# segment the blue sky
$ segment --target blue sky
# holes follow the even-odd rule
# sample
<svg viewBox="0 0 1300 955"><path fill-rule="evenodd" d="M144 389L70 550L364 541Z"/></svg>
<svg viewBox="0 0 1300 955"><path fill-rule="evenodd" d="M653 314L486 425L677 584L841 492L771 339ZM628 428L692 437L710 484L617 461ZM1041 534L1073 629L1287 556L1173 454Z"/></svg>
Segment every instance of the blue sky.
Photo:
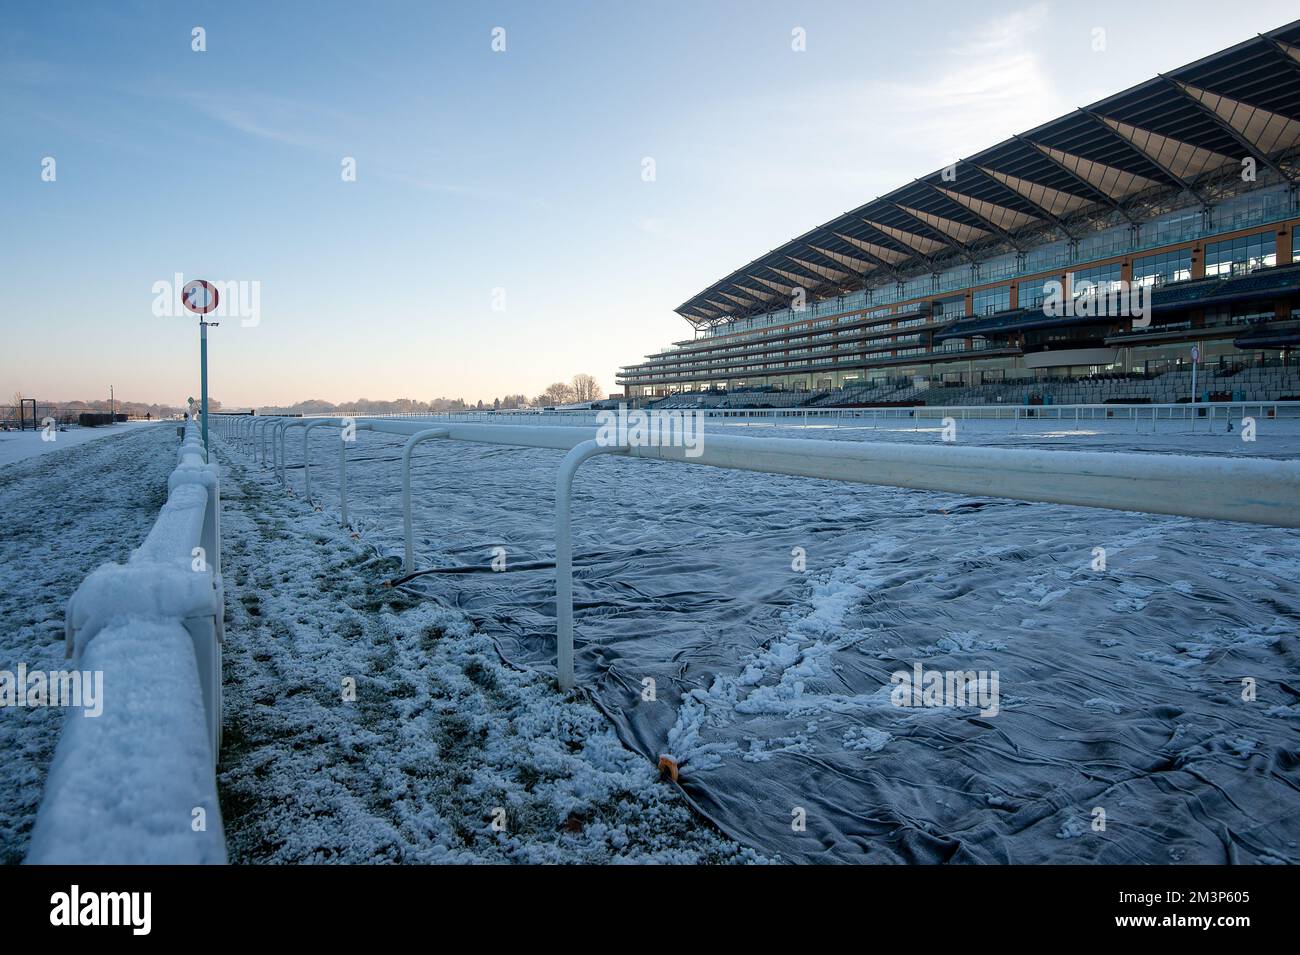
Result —
<svg viewBox="0 0 1300 955"><path fill-rule="evenodd" d="M211 393L228 405L327 400L535 395L550 382L588 371L613 391L616 367L691 333L672 309L714 280L828 218L1006 136L1282 23L1283 12L1218 2L1128 3L607 2L603 3L68 3L9 0L0 9L0 262L0 391L54 400L99 397L113 384L119 397L177 403L196 389L197 331L191 318L154 316L154 284L174 276L260 283L260 323L250 327L231 317L211 332ZM207 52L191 50L193 27L205 28ZM342 158L356 159L356 182L342 181ZM807 51L791 50L793 28L806 30ZM493 27L505 28L506 51L492 52ZM56 180L42 181L43 158L55 158ZM655 160L655 181L642 180L643 158ZM1091 49L1096 27L1106 30L1106 50ZM504 289L504 311L494 310L494 289Z"/></svg>

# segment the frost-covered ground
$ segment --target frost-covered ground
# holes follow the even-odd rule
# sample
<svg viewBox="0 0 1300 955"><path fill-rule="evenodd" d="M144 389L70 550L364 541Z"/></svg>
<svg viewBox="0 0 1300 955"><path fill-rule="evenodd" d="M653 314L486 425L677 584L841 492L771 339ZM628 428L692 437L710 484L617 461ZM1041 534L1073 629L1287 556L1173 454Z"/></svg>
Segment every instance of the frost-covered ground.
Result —
<svg viewBox="0 0 1300 955"><path fill-rule="evenodd" d="M1297 634L1300 533L1288 530L989 500L602 457L583 466L575 491L578 675L591 702L559 698L548 678L554 657L552 513L556 452L436 442L420 446L415 465L417 552L428 573L394 591L376 585L397 572L400 438L361 432L349 468L358 539L335 528L337 437L312 434L319 513L280 491L242 452L222 450L228 624L222 802L235 861L746 861L756 856L691 815L682 796L754 853L795 861L1300 862ZM162 504L175 431L163 425L0 469L1 668L60 664L63 600L98 562L125 559ZM1298 456L1296 424L1265 422L1254 445L1225 434L1132 434L1132 422L1070 427L964 422L959 440L1008 446ZM0 718L0 836L5 860L21 858L60 714L12 711ZM983 717L972 707L903 709L889 703L891 673L922 667L998 672L999 710ZM855 440L938 441L936 422L916 428L746 428L745 433ZM682 762L681 790L655 779L653 762L665 752ZM1256 681L1257 699L1242 700L1242 679ZM356 680L356 702L342 701L344 680ZM1106 548L1106 570L1092 570L1096 547ZM491 570L503 547L508 569Z"/></svg>
<svg viewBox="0 0 1300 955"><path fill-rule="evenodd" d="M1300 692L1296 647L1300 533L1289 530L851 485L603 457L585 465L575 485L578 677L630 746L650 759L667 752L682 761L682 791L728 833L768 854L804 861L1300 862L1300 774L1295 732ZM554 657L552 512L556 452L433 441L416 451L417 549L421 566L435 568L406 589L469 615L511 661L550 672ZM1003 446L1295 457L1300 451L1297 423L1261 421L1258 442L1161 423L1159 434L1134 433L1132 422L970 422L960 422L959 440ZM399 437L362 433L351 457L351 505L366 540L389 556L400 551ZM973 708L899 708L889 703L890 675L920 663L925 669L997 671L1001 697L998 715L982 717ZM939 422L891 427L721 428L731 432L854 440L937 441ZM327 509L336 507L336 436L313 435L314 485ZM490 569L496 547L508 556L504 574ZM1254 702L1241 699L1246 677L1258 685ZM1106 549L1106 570L1091 569L1098 546ZM656 699L643 700L644 680L655 680ZM795 569L794 548L807 553L806 570ZM302 441L290 440L289 460L298 462ZM290 466L290 481L301 489L301 469Z"/></svg>
<svg viewBox="0 0 1300 955"><path fill-rule="evenodd" d="M224 567L228 602L223 753L219 784L232 862L749 862L763 858L722 836L692 810L678 791L661 781L647 760L624 747L602 714L581 699L561 697L546 676L504 665L488 637L475 632L465 616L378 586L395 568L330 521L233 463L223 477ZM57 669L64 665L63 617L66 600L90 571L105 561L123 561L147 533L165 499L177 441L172 425L119 431L117 440L96 442L0 469L0 669ZM0 718L0 862L22 861L64 715L60 710L7 708ZM355 702L343 700L344 680L355 681Z"/></svg>
<svg viewBox="0 0 1300 955"><path fill-rule="evenodd" d="M50 431L53 440L43 440L43 430L36 430L0 432L0 466L15 463L37 455L43 455L76 447L87 442L120 434L124 431L150 427L150 422L125 422L114 425L88 428L71 425L67 431Z"/></svg>
<svg viewBox="0 0 1300 955"><path fill-rule="evenodd" d="M693 812L677 790L659 780L651 762L624 747L608 722L589 702L559 694L550 678L504 664L489 637L474 629L465 615L381 586L398 568L338 527L337 520L286 496L265 472L245 470L243 457L223 455L223 571L227 595L224 735L219 785L231 862L585 862L746 862L761 858L722 836ZM344 701L346 680L355 688L355 701Z"/></svg>
<svg viewBox="0 0 1300 955"><path fill-rule="evenodd" d="M64 668L64 613L66 601L88 573L103 562L125 560L152 525L167 495L166 479L175 465L175 425L133 425L62 433L54 444L60 453L43 453L0 467L0 669L14 673L21 662L31 671ZM0 708L0 863L16 863L25 854L48 767L58 738L64 711L44 707L16 708ZM80 444L57 442L78 432L94 439ZM27 432L26 437L40 444L39 437Z"/></svg>

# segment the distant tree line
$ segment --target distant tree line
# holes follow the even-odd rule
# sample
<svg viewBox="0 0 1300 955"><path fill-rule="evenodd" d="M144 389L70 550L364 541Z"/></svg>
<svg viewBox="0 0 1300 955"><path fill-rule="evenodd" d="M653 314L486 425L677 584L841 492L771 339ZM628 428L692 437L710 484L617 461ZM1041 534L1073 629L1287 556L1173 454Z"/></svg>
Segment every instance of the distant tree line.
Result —
<svg viewBox="0 0 1300 955"><path fill-rule="evenodd" d="M552 383L532 402L536 406L550 406L603 399L605 394L594 377L588 374L581 373L574 376L570 383L560 382Z"/></svg>
<svg viewBox="0 0 1300 955"><path fill-rule="evenodd" d="M530 400L523 394L510 394L487 401L468 402L460 398L453 399L441 397L426 401L412 399L378 400L363 398L338 404L321 399L310 399L286 406L263 406L256 409L263 414L337 415L349 413L372 414L411 414L483 410L508 410L535 407L545 407L603 398L605 394L594 377L586 373L577 375L569 382L556 382L547 387L541 394Z"/></svg>
<svg viewBox="0 0 1300 955"><path fill-rule="evenodd" d="M531 400L525 394L509 394L487 401L467 402L463 399L441 397L426 401L412 399L378 400L363 398L338 404L321 399L309 399L286 406L259 406L256 410L262 414L319 415L355 413L366 414L409 414L482 410L505 410L551 406L596 400L606 397L594 376L580 372L569 381L553 383ZM118 400L112 404L116 412L138 417L168 418L186 412L185 406ZM42 414L55 413L60 417L87 411L108 412L110 408L107 398L88 401L39 401ZM209 396L209 412L222 411L222 402ZM15 392L11 402L15 409L24 396L21 392Z"/></svg>
<svg viewBox="0 0 1300 955"><path fill-rule="evenodd" d="M38 398L37 405L42 415L49 414L61 419L84 412L96 412L109 413L110 401L106 398L92 400L50 401ZM165 404L133 401L117 399L112 402L111 410L117 413L135 417L167 418L184 413L185 407ZM19 391L12 394L9 407L0 408L0 416L17 415L17 407L22 400L34 397ZM210 398L209 411L220 410L221 403Z"/></svg>

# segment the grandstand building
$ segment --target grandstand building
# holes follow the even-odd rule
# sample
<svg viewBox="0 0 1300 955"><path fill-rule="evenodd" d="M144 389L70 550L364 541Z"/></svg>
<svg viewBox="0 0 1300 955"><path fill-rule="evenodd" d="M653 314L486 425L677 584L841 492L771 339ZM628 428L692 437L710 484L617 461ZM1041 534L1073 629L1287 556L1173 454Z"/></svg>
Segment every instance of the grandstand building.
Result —
<svg viewBox="0 0 1300 955"><path fill-rule="evenodd" d="M714 283L675 309L693 328L694 336L620 370L616 379L631 398L692 394L702 403L723 394L762 392L764 405L920 403L931 392L970 398L1071 379L1151 380L1188 371L1195 344L1208 388L1228 388L1235 373L1281 365L1282 375L1246 392L1290 387L1286 369L1300 335L1300 30L1299 20L1044 124L913 182L811 230ZM1150 314L1139 318L1044 308L1054 282L1061 282L1067 302L1085 289L1149 287ZM1147 388L1145 400L1177 400L1157 388ZM1243 392L1245 400L1289 396Z"/></svg>

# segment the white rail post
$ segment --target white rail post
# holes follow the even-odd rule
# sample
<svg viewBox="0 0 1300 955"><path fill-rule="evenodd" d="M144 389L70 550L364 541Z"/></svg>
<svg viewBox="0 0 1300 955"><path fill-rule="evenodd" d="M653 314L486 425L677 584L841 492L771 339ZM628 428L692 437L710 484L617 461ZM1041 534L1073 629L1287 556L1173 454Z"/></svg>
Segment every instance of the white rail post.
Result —
<svg viewBox="0 0 1300 955"><path fill-rule="evenodd" d="M348 442L346 438L347 431L340 418L339 482L340 492L340 514L342 528L349 528L348 509L346 453ZM369 424L359 423L353 418L353 431L372 430Z"/></svg>
<svg viewBox="0 0 1300 955"><path fill-rule="evenodd" d="M309 446L308 442L310 431L315 427L326 425L335 425L339 422L334 419L314 419L304 425L303 445L304 459L304 471L305 477L304 494L309 504L311 499L311 488Z"/></svg>
<svg viewBox="0 0 1300 955"><path fill-rule="evenodd" d="M567 453L561 464L557 475L555 531L556 537L556 607L557 629L557 676L560 689L567 691L574 687L571 499L573 478L580 465L593 456L606 453L627 453L628 447L603 445L592 439L579 444Z"/></svg>
<svg viewBox="0 0 1300 955"><path fill-rule="evenodd" d="M275 425L273 447L278 446L278 454L276 470L280 483L287 486L287 479L285 473L286 456L285 451L286 432L290 422L283 419Z"/></svg>
<svg viewBox="0 0 1300 955"><path fill-rule="evenodd" d="M445 428L423 430L412 435L404 445L402 461L403 483L403 511L405 546L404 573L414 573L413 529L410 468L411 455L415 446L424 441L434 438L447 437L449 433Z"/></svg>
<svg viewBox="0 0 1300 955"><path fill-rule="evenodd" d="M286 490L291 490L287 479L287 429L296 426L307 427L314 421L319 419L306 419L299 417L286 420L281 429L281 439L280 480Z"/></svg>
<svg viewBox="0 0 1300 955"><path fill-rule="evenodd" d="M277 419L269 418L262 421L259 431L259 441L261 452L261 462L263 467L266 468L267 458L267 433L269 428L273 427ZM274 450L273 444L271 449Z"/></svg>
<svg viewBox="0 0 1300 955"><path fill-rule="evenodd" d="M340 430L339 467L340 505L341 526L346 529L349 525L348 520L346 452L348 443L345 439L345 430Z"/></svg>

